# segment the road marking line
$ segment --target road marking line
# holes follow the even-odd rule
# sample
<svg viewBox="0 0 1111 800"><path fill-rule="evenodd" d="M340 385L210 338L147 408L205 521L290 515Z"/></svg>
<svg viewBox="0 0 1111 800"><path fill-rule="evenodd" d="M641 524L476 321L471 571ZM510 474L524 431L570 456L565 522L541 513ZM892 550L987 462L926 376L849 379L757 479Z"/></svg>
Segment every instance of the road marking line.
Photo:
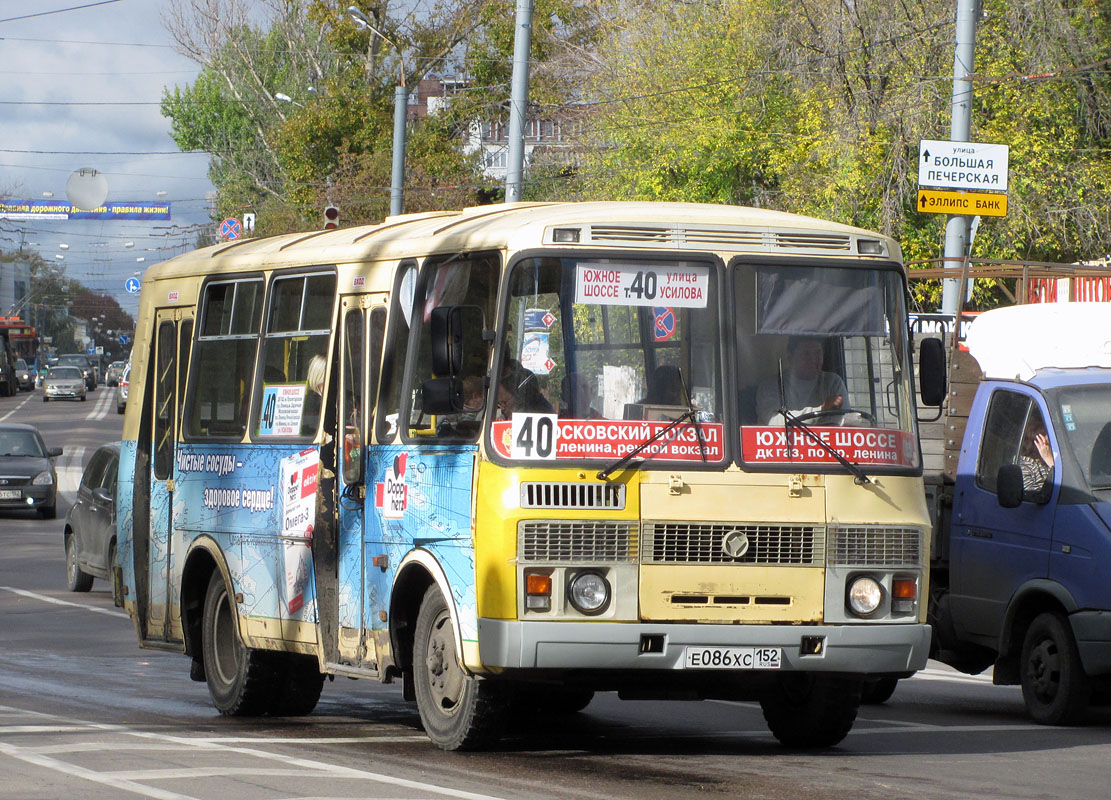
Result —
<svg viewBox="0 0 1111 800"><path fill-rule="evenodd" d="M106 387L100 392L94 409L87 415L86 419L91 420L101 420L107 417L109 402L112 398L112 394Z"/></svg>
<svg viewBox="0 0 1111 800"><path fill-rule="evenodd" d="M0 741L0 752L13 758L38 766L75 777L81 778L117 789L158 800L198 800L189 796L145 786L141 784L100 774L95 771L36 754L27 752L23 748Z"/></svg>
<svg viewBox="0 0 1111 800"><path fill-rule="evenodd" d="M246 755L266 761L281 762L280 774L365 780L401 788L467 800L503 800L495 795L480 794L419 781L415 781L360 769L246 747L231 747L217 742L145 731L108 723L100 723L31 711L36 717L74 726L71 730L90 729L161 744L192 748L195 752ZM127 775L148 775L151 781L163 777L179 777L184 778L214 774L236 774L235 770L216 767L162 771L135 771L124 773L95 772L44 756L33 749L0 742L0 753L59 772L128 791L144 796L169 800L196 800L189 796L149 787L120 776ZM249 767L243 774L276 774L273 770L258 770ZM12 707L0 706L0 711L17 710Z"/></svg>
<svg viewBox="0 0 1111 800"><path fill-rule="evenodd" d="M32 395L28 395L24 400L20 402L17 406L7 413L0 417L0 422L1 422L7 419L18 411L31 399Z"/></svg>
<svg viewBox="0 0 1111 800"><path fill-rule="evenodd" d="M65 463L56 469L58 476L58 492L71 502L79 487L83 469L84 454L86 450L86 446L76 446L64 452Z"/></svg>
<svg viewBox="0 0 1111 800"><path fill-rule="evenodd" d="M0 586L0 589L11 592L18 595L57 605L70 606L102 614L130 619L130 615L124 612L112 609L105 609L83 604L59 599L29 591L7 586Z"/></svg>

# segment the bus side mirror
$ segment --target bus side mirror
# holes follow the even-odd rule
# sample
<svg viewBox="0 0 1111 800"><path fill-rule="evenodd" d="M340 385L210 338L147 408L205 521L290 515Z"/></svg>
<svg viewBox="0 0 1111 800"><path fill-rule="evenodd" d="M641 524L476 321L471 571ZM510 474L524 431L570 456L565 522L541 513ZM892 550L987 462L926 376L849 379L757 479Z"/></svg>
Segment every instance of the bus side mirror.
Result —
<svg viewBox="0 0 1111 800"><path fill-rule="evenodd" d="M998 468L996 491L1000 506L1004 508L1016 508L1021 504L1023 497L1023 475L1021 466L1014 464L1003 464Z"/></svg>
<svg viewBox="0 0 1111 800"><path fill-rule="evenodd" d="M924 404L931 406L941 406L945 399L946 391L945 356L944 345L941 339L935 338L926 338L921 341L919 353L919 375L920 393Z"/></svg>
<svg viewBox="0 0 1111 800"><path fill-rule="evenodd" d="M453 376L449 377L432 378L423 382L422 387L422 411L426 414L435 415L459 413L464 410L462 383L460 378Z"/></svg>

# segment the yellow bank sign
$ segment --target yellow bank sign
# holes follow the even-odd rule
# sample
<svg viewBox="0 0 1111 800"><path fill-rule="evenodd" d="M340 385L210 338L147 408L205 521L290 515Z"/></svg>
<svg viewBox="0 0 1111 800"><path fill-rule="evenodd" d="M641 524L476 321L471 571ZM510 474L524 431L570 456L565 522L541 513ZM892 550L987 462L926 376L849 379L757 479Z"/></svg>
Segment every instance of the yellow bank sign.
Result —
<svg viewBox="0 0 1111 800"><path fill-rule="evenodd" d="M1007 216L1008 199L1006 194L967 192L925 189L919 189L917 207L920 212L958 215Z"/></svg>

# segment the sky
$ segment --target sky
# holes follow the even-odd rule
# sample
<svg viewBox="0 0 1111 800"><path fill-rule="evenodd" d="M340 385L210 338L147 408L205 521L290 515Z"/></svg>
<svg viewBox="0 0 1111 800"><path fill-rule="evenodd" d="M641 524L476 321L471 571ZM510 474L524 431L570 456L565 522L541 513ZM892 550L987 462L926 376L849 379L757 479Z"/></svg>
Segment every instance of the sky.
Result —
<svg viewBox="0 0 1111 800"><path fill-rule="evenodd" d="M177 53L160 15L175 0L0 0L0 193L13 199L66 201L66 184L74 171L91 167L107 177L108 201L170 202L170 221L0 221L0 248L10 251L22 246L63 267L67 276L98 292L112 295L127 312L136 315L139 295L126 292L125 282L150 265L194 247L198 226L209 226L213 187L207 178L208 155L181 153L170 137L171 120L161 117L159 106L164 88L190 85L199 71L198 65Z"/></svg>

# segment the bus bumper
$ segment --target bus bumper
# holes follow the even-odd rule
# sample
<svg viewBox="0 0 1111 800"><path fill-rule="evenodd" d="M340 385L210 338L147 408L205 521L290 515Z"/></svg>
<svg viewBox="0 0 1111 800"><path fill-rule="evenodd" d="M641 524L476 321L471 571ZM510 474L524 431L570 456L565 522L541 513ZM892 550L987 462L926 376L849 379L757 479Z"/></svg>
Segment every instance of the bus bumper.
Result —
<svg viewBox="0 0 1111 800"><path fill-rule="evenodd" d="M522 622L482 618L478 621L481 664L487 668L658 670L688 670L687 648L699 649L728 647L777 648L781 651L781 670L860 674L909 673L926 667L932 629L926 624L888 625L733 625L569 622ZM814 652L816 644L820 644L820 652Z"/></svg>

